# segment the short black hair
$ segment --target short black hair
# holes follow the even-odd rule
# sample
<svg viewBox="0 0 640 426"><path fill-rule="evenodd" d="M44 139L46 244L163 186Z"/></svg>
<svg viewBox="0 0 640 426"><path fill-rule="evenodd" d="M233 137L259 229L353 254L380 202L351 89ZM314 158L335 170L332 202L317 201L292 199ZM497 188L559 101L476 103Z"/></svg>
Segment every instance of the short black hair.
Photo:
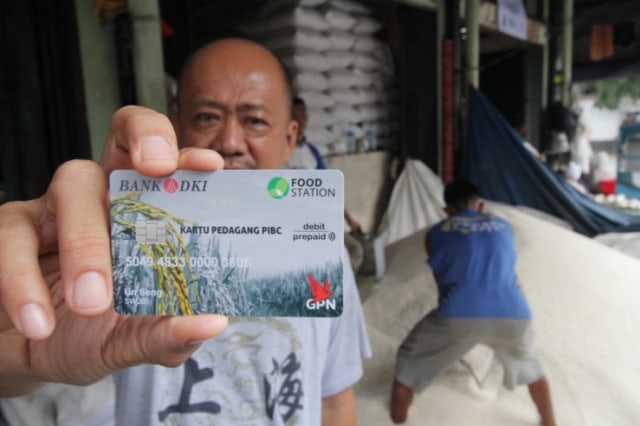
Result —
<svg viewBox="0 0 640 426"><path fill-rule="evenodd" d="M450 207L458 208L458 209L467 207L473 202L480 198L480 194L478 188L470 182L465 180L457 180L445 186L444 193L444 200L446 205Z"/></svg>
<svg viewBox="0 0 640 426"><path fill-rule="evenodd" d="M293 99L293 105L296 106L301 106L306 107L306 104L304 100L299 96L295 96Z"/></svg>

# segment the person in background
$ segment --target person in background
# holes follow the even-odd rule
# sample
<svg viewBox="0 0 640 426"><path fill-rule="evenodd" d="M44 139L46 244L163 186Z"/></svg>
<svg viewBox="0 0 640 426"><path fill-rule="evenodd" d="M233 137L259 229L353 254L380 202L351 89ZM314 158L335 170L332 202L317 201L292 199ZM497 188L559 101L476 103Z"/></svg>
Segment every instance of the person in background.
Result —
<svg viewBox="0 0 640 426"><path fill-rule="evenodd" d="M522 142L527 151L531 153L536 159L540 159L541 155L537 148L536 148L528 141L526 124L522 115L519 111L513 114L510 120L510 124L517 134Z"/></svg>
<svg viewBox="0 0 640 426"><path fill-rule="evenodd" d="M294 169L327 169L326 165L319 150L312 143L307 140L305 133L309 117L307 111L305 101L300 97L296 96L293 101L293 118L298 124L298 134L295 148L291 158L288 163L288 167ZM362 233L361 225L355 220L349 212L345 208L344 217L352 233Z"/></svg>
<svg viewBox="0 0 640 426"><path fill-rule="evenodd" d="M292 118L298 122L298 134L295 148L291 158L288 164L290 168L297 169L326 169L326 165L320 152L317 147L307 140L305 133L309 119L305 101L301 97L295 96L293 102Z"/></svg>
<svg viewBox="0 0 640 426"><path fill-rule="evenodd" d="M594 152L590 140L590 131L584 123L579 123L576 133L576 137L571 145L571 154L572 162L575 162L580 168L582 178L588 180L591 173L591 163L594 156Z"/></svg>
<svg viewBox="0 0 640 426"><path fill-rule="evenodd" d="M543 154L547 163L554 171L561 172L566 168L571 158L571 145L574 140L578 122L578 116L573 110L563 105L559 100L548 106L544 117L545 123L545 148Z"/></svg>
<svg viewBox="0 0 640 426"><path fill-rule="evenodd" d="M566 182L571 186L584 195L589 195L590 191L588 187L582 178L582 171L580 165L574 161L570 161L566 169L564 174Z"/></svg>
<svg viewBox="0 0 640 426"><path fill-rule="evenodd" d="M305 132L309 118L305 102L301 97L296 96L293 101L293 118L298 124L298 135L295 148L291 159L288 164L288 167L294 169L315 169L322 170L327 168L320 152L312 143L307 140ZM364 257L364 250L361 244L354 235L359 236L363 233L362 228L345 207L344 212L344 218L350 230L350 233L345 233L345 244L348 250L352 268L356 274L361 267Z"/></svg>
<svg viewBox="0 0 640 426"><path fill-rule="evenodd" d="M414 394L423 390L449 365L459 360L478 343L490 346L505 369L503 384L511 390L518 385L528 385L529 391L544 426L555 426L548 382L533 350L530 308L519 286L515 270L516 258L515 244L511 225L505 220L483 212L483 205L476 187L468 181L456 181L446 186L444 191L445 209L448 217L431 228L426 234L425 243L428 259L438 286L438 307L416 324L399 348L396 360L394 381L392 387L390 414L395 423L405 422Z"/></svg>
<svg viewBox="0 0 640 426"><path fill-rule="evenodd" d="M224 39L204 46L190 57L180 77L176 110L169 121L167 117L142 107L127 106L114 114L100 164L80 160L65 162L56 172L45 195L36 200L0 205L0 397L23 396L47 381L86 385L115 372L116 425L180 424L327 425L357 425L353 386L362 375L362 358L371 354L354 277L350 268L343 268L344 310L339 318L227 318L217 315L198 315L187 317L118 315L113 308L113 283L110 246L107 175L114 169L134 169L150 177L163 177L177 170L281 169L289 159L296 140L297 124L291 116L291 86L282 63L268 50L252 42L239 39Z"/></svg>

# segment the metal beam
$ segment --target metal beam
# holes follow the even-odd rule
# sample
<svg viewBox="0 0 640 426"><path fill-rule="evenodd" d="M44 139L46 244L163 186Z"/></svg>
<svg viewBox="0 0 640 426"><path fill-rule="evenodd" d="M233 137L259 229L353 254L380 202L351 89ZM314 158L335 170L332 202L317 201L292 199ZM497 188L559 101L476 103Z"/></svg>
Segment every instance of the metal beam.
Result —
<svg viewBox="0 0 640 426"><path fill-rule="evenodd" d="M415 7L435 9L439 7L440 0L393 0L397 3L405 4L406 5Z"/></svg>
<svg viewBox="0 0 640 426"><path fill-rule="evenodd" d="M541 71L542 75L541 86L541 106L542 110L546 109L548 102L549 72L549 50L550 37L548 36L548 32L545 31L545 39L542 45L542 60ZM548 28L550 15L550 7L549 0L542 0L542 5L541 10L542 14L541 18L546 28Z"/></svg>
<svg viewBox="0 0 640 426"><path fill-rule="evenodd" d="M572 78L573 56L573 24L574 2L573 0L564 0L563 5L563 12L562 17L563 21L562 26L562 37L563 41L562 50L563 72L563 81L562 100L564 105L569 106L571 103L571 88Z"/></svg>
<svg viewBox="0 0 640 426"><path fill-rule="evenodd" d="M486 1L482 1L480 4L479 16L478 17L480 25L483 29L499 32L503 34L498 27L498 8L496 4ZM544 22L533 19L527 19L527 42L534 43L540 45L544 45L547 40L547 28ZM513 36L505 34L508 38Z"/></svg>
<svg viewBox="0 0 640 426"><path fill-rule="evenodd" d="M466 0L465 11L467 34L466 63L467 73L467 83L471 86L477 88L479 87L479 65L480 43L480 25L479 20L480 4L480 0Z"/></svg>

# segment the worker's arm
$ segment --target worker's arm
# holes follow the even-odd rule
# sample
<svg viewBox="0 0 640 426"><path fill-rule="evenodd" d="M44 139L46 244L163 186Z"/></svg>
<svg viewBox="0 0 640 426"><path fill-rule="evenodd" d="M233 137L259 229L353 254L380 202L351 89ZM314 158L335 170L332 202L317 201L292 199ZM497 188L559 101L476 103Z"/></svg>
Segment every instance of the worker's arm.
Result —
<svg viewBox="0 0 640 426"><path fill-rule="evenodd" d="M346 221L349 226L352 233L362 233L362 229L360 224L354 219L353 218L345 208L344 213L344 217Z"/></svg>
<svg viewBox="0 0 640 426"><path fill-rule="evenodd" d="M355 393L351 387L336 394L323 398L322 403L322 426L355 426L357 423Z"/></svg>
<svg viewBox="0 0 640 426"><path fill-rule="evenodd" d="M424 242L424 246L426 254L429 255L430 253L430 244L429 235L428 232L425 236Z"/></svg>

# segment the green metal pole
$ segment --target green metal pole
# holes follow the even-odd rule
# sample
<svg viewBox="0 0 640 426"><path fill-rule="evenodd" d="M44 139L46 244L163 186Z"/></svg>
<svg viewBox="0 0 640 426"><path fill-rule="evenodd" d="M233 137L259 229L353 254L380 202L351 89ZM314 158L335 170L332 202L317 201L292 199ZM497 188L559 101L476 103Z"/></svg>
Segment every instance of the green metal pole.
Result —
<svg viewBox="0 0 640 426"><path fill-rule="evenodd" d="M573 57L573 20L574 0L564 0L563 7L563 44L562 49L563 71L563 87L562 100L564 105L570 106L571 102L572 63Z"/></svg>
<svg viewBox="0 0 640 426"><path fill-rule="evenodd" d="M467 31L466 61L467 75L467 83L474 88L479 88L479 62L480 40L480 32L479 15L480 5L479 0L466 0L465 10Z"/></svg>
<svg viewBox="0 0 640 426"><path fill-rule="evenodd" d="M138 104L148 107L163 113L167 113L167 104L164 65L161 32L161 25L159 8L157 0L129 0L129 9L133 23L134 41L133 48L137 98Z"/></svg>
<svg viewBox="0 0 640 426"><path fill-rule="evenodd" d="M541 99L541 106L544 111L548 104L549 80L549 44L551 41L550 32L551 24L549 19L550 15L549 10L549 0L543 0L542 5L542 13L541 20L544 25L546 30L542 50L542 64Z"/></svg>
<svg viewBox="0 0 640 426"><path fill-rule="evenodd" d="M442 72L443 50L442 47L444 39L444 32L446 24L446 5L442 1L437 4L437 55L436 60L438 65L436 74L437 78L437 106L437 126L438 156L437 170L436 173L442 177L443 169L442 153L444 148L443 133L443 114L442 101L443 97L442 88L443 77Z"/></svg>

